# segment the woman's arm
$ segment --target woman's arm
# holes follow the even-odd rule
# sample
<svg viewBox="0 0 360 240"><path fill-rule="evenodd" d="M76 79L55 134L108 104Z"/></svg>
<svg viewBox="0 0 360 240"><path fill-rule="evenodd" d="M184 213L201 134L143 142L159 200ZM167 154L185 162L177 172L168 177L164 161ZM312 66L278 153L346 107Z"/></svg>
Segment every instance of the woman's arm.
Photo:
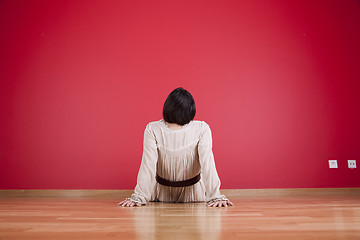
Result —
<svg viewBox="0 0 360 240"><path fill-rule="evenodd" d="M205 193L206 199L208 206L220 207L230 205L228 206L233 206L233 203L228 200L225 196L220 193L220 187L221 183L215 166L214 156L212 150L212 137L211 130L208 124L204 122L204 128L201 137L200 137L198 149L201 168L201 176L205 186Z"/></svg>
<svg viewBox="0 0 360 240"><path fill-rule="evenodd" d="M137 178L137 184L135 188L134 192L131 197L119 203L120 206L130 206L128 207L145 205L151 198L152 193L153 194L156 182L155 176L156 174L156 166L158 155L156 141L152 131L151 130L151 124L149 123L146 127L144 132L143 151L142 159L140 167Z"/></svg>

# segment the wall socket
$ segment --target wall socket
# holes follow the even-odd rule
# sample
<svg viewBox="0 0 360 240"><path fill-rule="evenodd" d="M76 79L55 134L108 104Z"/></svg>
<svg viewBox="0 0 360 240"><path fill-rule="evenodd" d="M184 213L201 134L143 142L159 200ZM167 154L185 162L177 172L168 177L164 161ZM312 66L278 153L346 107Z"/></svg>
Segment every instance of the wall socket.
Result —
<svg viewBox="0 0 360 240"><path fill-rule="evenodd" d="M329 168L338 168L337 160L329 160Z"/></svg>
<svg viewBox="0 0 360 240"><path fill-rule="evenodd" d="M356 160L348 160L348 168L356 168Z"/></svg>

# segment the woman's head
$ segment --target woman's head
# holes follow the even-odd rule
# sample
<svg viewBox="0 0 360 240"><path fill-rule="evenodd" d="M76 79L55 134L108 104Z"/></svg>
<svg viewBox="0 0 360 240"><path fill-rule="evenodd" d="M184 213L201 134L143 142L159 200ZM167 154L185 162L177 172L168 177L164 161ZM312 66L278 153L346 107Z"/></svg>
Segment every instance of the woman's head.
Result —
<svg viewBox="0 0 360 240"><path fill-rule="evenodd" d="M163 109L163 117L166 122L171 123L175 123L181 125L187 124L194 119L196 112L195 102L192 96L188 91L181 87L179 87L172 91L167 98L164 104Z"/></svg>

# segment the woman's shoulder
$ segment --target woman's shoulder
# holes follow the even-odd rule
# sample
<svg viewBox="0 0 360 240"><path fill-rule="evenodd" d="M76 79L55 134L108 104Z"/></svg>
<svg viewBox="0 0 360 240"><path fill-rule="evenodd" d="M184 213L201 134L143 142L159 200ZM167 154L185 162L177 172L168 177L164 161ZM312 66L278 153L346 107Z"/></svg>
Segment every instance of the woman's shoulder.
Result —
<svg viewBox="0 0 360 240"><path fill-rule="evenodd" d="M194 125L197 125L195 126L202 128L210 126L208 124L208 123L202 120L193 120Z"/></svg>
<svg viewBox="0 0 360 240"><path fill-rule="evenodd" d="M151 121L146 124L146 128L152 129L152 128L160 126L161 122L161 120L156 120L158 121Z"/></svg>
<svg viewBox="0 0 360 240"><path fill-rule="evenodd" d="M192 121L185 125L183 125L187 128L201 128L201 129L205 128L209 128L209 124L202 120L192 120ZM167 127L164 120L162 119L154 121L147 122L146 128L152 129L164 127L167 128Z"/></svg>

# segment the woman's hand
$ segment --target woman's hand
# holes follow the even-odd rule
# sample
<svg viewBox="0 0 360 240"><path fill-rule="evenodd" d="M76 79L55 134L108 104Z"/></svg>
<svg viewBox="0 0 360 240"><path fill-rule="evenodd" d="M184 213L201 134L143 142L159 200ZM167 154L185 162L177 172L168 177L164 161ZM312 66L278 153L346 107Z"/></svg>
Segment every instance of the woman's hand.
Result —
<svg viewBox="0 0 360 240"><path fill-rule="evenodd" d="M223 207L234 206L234 204L230 201L217 201L215 202L211 203L213 204L208 205L208 207Z"/></svg>
<svg viewBox="0 0 360 240"><path fill-rule="evenodd" d="M132 202L131 200L125 200L117 204L120 206L125 207L132 207L136 206L140 207L141 205L142 204Z"/></svg>

